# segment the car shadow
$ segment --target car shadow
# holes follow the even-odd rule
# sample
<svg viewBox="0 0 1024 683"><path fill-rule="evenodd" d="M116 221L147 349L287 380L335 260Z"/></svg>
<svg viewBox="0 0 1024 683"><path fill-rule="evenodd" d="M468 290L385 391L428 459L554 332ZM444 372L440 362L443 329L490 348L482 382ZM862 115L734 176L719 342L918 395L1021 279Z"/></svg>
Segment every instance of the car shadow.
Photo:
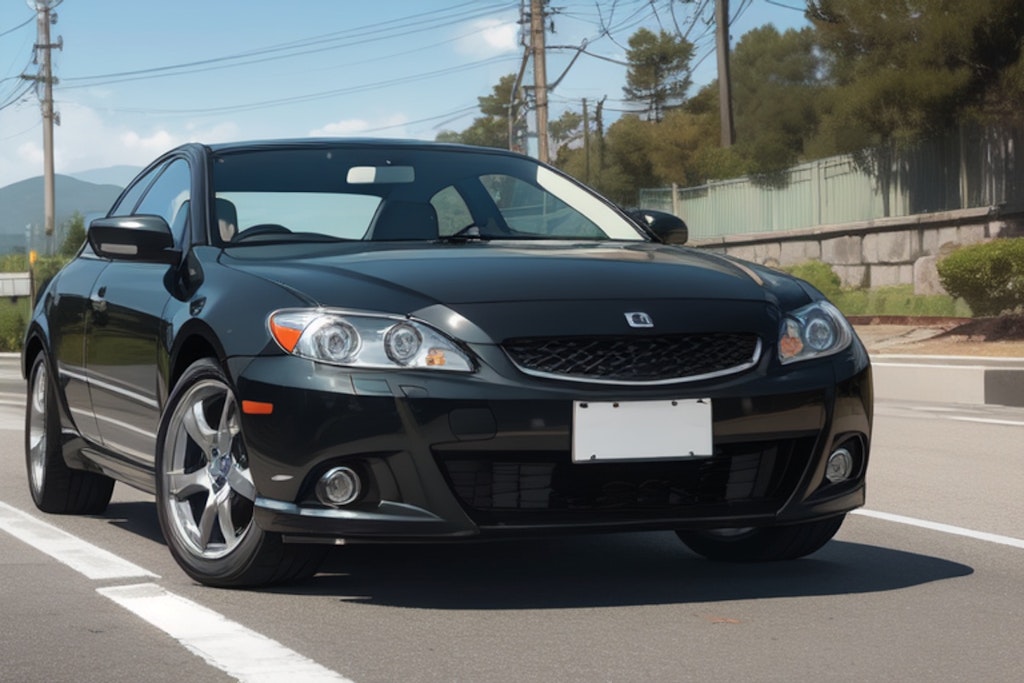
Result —
<svg viewBox="0 0 1024 683"><path fill-rule="evenodd" d="M151 501L111 502L102 516L109 524L125 530L151 541L164 545L165 541L160 528L155 504Z"/></svg>
<svg viewBox="0 0 1024 683"><path fill-rule="evenodd" d="M899 550L835 540L810 557L790 562L735 564L706 561L687 551L672 533L654 532L436 545L356 545L335 549L316 577L303 583L268 589L280 593L330 596L377 605L447 610L491 610L596 607L713 602L748 599L864 593L894 590L972 574L974 569L960 563Z"/></svg>

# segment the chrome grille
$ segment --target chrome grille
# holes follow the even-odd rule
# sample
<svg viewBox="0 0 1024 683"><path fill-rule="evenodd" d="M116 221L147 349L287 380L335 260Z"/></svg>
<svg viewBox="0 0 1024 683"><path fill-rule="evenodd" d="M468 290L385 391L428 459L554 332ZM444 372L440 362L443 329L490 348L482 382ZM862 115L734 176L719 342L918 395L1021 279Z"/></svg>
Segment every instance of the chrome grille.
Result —
<svg viewBox="0 0 1024 683"><path fill-rule="evenodd" d="M523 338L508 340L502 345L507 355L521 370L529 374L579 381L640 384L705 379L741 371L756 365L761 349L760 339L755 334L735 333L704 333L698 334L651 336L574 337L548 338Z"/></svg>

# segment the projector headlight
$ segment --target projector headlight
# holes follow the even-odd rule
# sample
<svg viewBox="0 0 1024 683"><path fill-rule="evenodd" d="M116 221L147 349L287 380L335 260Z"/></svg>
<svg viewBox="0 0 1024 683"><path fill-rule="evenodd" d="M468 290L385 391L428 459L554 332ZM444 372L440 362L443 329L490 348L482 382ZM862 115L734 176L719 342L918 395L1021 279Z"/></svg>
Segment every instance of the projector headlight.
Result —
<svg viewBox="0 0 1024 683"><path fill-rule="evenodd" d="M469 372L473 371L473 364L468 355L452 340L439 331L424 323L399 317L358 313L328 309L285 309L271 313L267 324L275 341L288 353L319 362L350 367L388 369L401 368L417 368Z"/></svg>
<svg viewBox="0 0 1024 683"><path fill-rule="evenodd" d="M785 315L780 326L778 349L778 356L781 363L786 364L831 355L842 351L851 345L855 333L850 324L836 307L827 301L822 300L813 303Z"/></svg>

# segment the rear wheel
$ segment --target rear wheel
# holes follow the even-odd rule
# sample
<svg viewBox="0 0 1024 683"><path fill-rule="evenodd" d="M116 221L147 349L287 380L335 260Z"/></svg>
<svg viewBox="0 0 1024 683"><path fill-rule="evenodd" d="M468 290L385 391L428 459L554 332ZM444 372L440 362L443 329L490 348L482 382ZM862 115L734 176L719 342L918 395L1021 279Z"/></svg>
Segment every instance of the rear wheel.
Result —
<svg viewBox="0 0 1024 683"><path fill-rule="evenodd" d="M225 374L215 362L204 358L190 366L176 384L164 412L158 437L156 465L157 471L157 505L160 524L172 555L190 577L207 585L227 587L254 586L305 578L315 573L326 551L322 547L284 544L279 534L263 532L254 521L254 507L257 493L250 470L241 429L238 402Z"/></svg>
<svg viewBox="0 0 1024 683"><path fill-rule="evenodd" d="M693 531L676 531L677 535L692 551L709 559L718 561L743 562L791 560L808 555L818 550L836 534L845 519L845 514L822 520L786 526L758 528L724 529Z"/></svg>
<svg viewBox="0 0 1024 683"><path fill-rule="evenodd" d="M102 474L73 469L67 466L62 453L62 436L54 383L51 379L45 354L40 352L34 359L29 377L26 410L25 443L26 463L30 492L35 505L44 512L60 514L100 514L106 509L112 494L114 481Z"/></svg>

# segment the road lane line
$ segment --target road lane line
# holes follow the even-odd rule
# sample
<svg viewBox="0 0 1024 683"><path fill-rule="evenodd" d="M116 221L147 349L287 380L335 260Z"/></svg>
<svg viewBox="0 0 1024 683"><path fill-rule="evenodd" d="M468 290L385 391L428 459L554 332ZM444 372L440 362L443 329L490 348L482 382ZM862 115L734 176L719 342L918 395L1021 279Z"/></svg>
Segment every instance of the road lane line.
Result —
<svg viewBox="0 0 1024 683"><path fill-rule="evenodd" d="M1006 420L994 418L983 418L964 416L958 416L944 415L943 419L966 422L1008 426L1024 426L1024 421L1010 420Z"/></svg>
<svg viewBox="0 0 1024 683"><path fill-rule="evenodd" d="M0 501L0 529L56 559L78 572L93 580L147 577L159 578L157 575L94 545L87 542Z"/></svg>
<svg viewBox="0 0 1024 683"><path fill-rule="evenodd" d="M1024 549L1024 540L990 533L977 531L955 526L888 513L862 509L858 509L851 513L891 522L903 524L994 543Z"/></svg>
<svg viewBox="0 0 1024 683"><path fill-rule="evenodd" d="M352 683L350 680L289 649L277 642L228 619L220 614L151 583L101 588L97 591L166 633L211 665L246 683L288 683L292 681L344 683Z"/></svg>

